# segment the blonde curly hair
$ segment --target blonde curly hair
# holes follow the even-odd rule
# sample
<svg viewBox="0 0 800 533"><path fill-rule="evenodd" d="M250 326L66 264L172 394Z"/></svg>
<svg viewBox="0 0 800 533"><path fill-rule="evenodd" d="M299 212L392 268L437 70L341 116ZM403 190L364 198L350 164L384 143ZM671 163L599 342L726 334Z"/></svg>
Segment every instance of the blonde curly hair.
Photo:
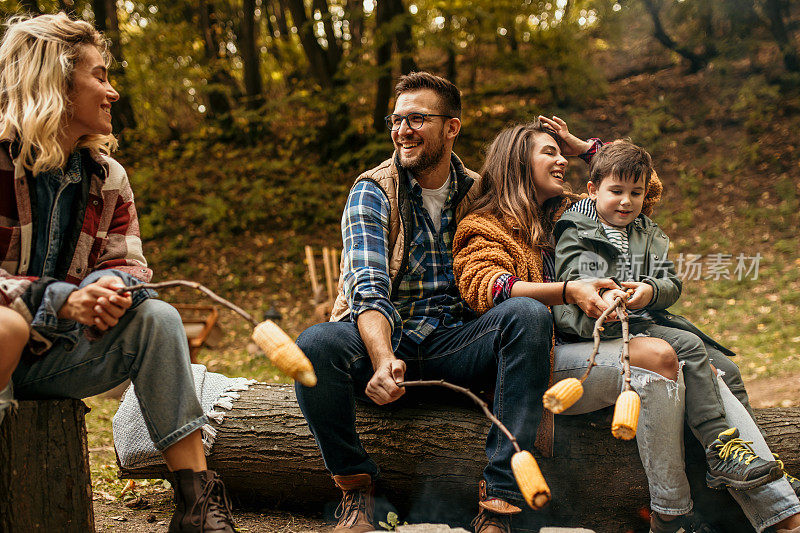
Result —
<svg viewBox="0 0 800 533"><path fill-rule="evenodd" d="M14 16L6 22L6 31L0 44L0 139L11 139L18 142L23 166L34 174L64 166L67 158L59 143L59 134L71 112L69 97L75 65L81 59L83 45L96 46L108 65L110 58L107 41L90 23L72 19L63 13L54 15L41 15L36 17ZM78 140L77 147L107 154L117 147L113 135L86 135Z"/></svg>

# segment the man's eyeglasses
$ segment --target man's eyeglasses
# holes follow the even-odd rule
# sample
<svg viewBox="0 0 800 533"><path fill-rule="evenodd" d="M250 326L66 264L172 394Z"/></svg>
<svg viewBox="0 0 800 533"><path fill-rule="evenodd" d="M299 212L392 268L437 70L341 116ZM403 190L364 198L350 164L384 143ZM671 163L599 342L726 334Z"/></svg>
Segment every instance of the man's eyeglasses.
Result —
<svg viewBox="0 0 800 533"><path fill-rule="evenodd" d="M454 116L438 114L420 113L414 112L406 115L392 114L385 117L385 121L388 128L392 131L399 130L404 120L407 122L409 128L413 130L419 129L424 124L426 117L437 117L454 118Z"/></svg>

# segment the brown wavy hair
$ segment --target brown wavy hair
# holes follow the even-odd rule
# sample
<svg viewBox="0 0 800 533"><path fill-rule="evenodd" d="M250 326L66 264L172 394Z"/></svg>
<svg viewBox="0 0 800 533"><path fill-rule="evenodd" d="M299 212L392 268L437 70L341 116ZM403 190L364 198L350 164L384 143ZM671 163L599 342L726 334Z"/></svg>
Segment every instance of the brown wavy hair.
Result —
<svg viewBox="0 0 800 533"><path fill-rule="evenodd" d="M562 147L562 141L537 120L505 128L496 136L487 149L485 161L481 170L481 194L473 206L472 212L491 214L521 232L522 236L535 247L553 248L551 240L554 224L558 214L563 210L567 199L576 200L578 196L570 192L566 184L564 194L547 200L540 206L536 201L531 154L537 137L542 134L550 135Z"/></svg>

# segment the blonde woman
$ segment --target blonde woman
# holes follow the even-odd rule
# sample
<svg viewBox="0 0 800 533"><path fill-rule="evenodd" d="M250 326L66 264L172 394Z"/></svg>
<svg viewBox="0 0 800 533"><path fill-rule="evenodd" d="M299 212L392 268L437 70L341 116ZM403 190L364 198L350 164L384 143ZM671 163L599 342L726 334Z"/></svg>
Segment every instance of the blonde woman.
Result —
<svg viewBox="0 0 800 533"><path fill-rule="evenodd" d="M120 96L109 82L107 68L109 59L104 39L91 25L62 14L10 20L0 46L0 323L0 352L0 412L12 404L11 386L18 398L68 397L81 398L101 393L131 378L151 437L173 474L176 508L168 531L235 531L224 486L216 473L207 469L199 428L207 422L194 391L187 342L176 309L140 291L119 295L115 289L152 278L143 255L133 197L124 168L107 155L115 146L111 124L111 107Z"/></svg>

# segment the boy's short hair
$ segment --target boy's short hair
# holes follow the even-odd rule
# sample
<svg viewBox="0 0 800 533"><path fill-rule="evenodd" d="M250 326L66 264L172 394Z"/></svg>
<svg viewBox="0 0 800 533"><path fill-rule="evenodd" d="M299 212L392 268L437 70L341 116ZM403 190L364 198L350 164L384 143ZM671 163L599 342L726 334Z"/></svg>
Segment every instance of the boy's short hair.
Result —
<svg viewBox="0 0 800 533"><path fill-rule="evenodd" d="M438 96L443 106L442 113L458 118L460 118L462 109L461 98L461 92L453 83L443 77L437 76L428 72L423 71L421 72L410 72L409 74L401 76L395 87L396 97L405 92L426 89L434 91Z"/></svg>
<svg viewBox="0 0 800 533"><path fill-rule="evenodd" d="M653 169L652 159L649 153L643 148L625 140L619 140L604 145L595 154L590 165L589 178L597 187L607 176L616 175L621 179L636 182L643 178L645 189L649 184Z"/></svg>

